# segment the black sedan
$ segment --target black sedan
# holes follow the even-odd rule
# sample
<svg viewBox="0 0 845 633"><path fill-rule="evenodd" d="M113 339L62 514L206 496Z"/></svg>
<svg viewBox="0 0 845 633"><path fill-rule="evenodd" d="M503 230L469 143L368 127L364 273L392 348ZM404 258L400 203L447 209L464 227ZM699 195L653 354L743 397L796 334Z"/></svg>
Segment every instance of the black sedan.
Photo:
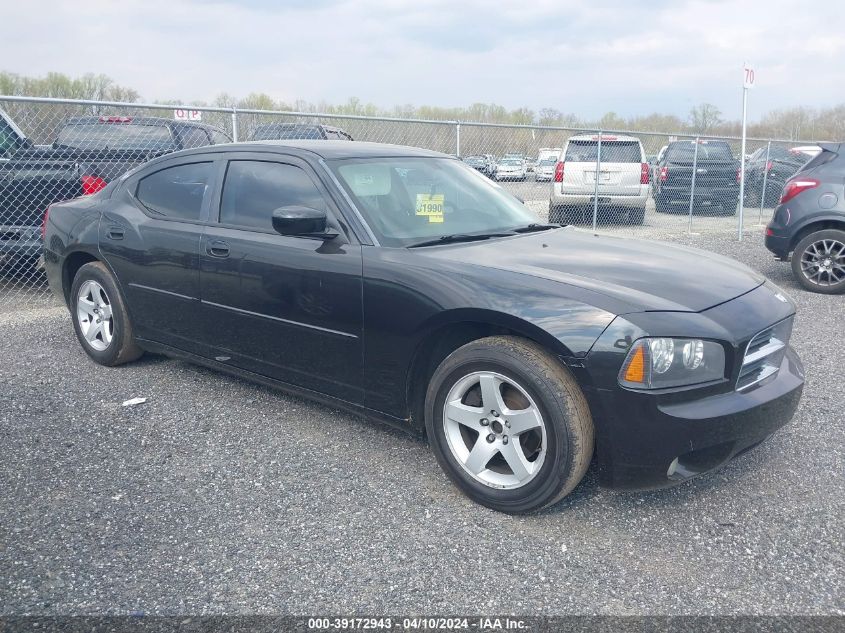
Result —
<svg viewBox="0 0 845 633"><path fill-rule="evenodd" d="M763 147L754 152L745 165L746 180L744 197L746 206L757 206L761 204L766 207L773 207L777 205L782 191L787 181L801 169L815 154L811 155L796 148L788 149L774 144L769 147ZM762 194L765 186L765 196Z"/></svg>
<svg viewBox="0 0 845 633"><path fill-rule="evenodd" d="M803 390L803 369L789 342L795 306L779 289L737 262L691 249L606 236L540 223L518 200L455 157L406 147L352 142L296 141L228 145L181 152L151 161L92 196L51 206L45 220L45 266L52 289L67 302L80 345L95 362L111 366L137 359L145 350L183 358L341 407L425 435L448 476L472 499L498 510L520 514L553 504L576 487L596 454L599 482L616 488L666 487L714 468L765 439L793 416Z"/></svg>

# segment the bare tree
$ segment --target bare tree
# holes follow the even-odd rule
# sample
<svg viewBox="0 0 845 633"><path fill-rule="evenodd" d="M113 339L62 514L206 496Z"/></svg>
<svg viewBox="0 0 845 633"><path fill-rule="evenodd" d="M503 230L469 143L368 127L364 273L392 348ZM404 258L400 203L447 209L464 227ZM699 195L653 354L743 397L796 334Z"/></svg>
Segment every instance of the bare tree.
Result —
<svg viewBox="0 0 845 633"><path fill-rule="evenodd" d="M705 103L694 107L690 110L689 123L692 131L699 134L708 134L714 132L716 128L723 123L722 114L718 107L709 103Z"/></svg>

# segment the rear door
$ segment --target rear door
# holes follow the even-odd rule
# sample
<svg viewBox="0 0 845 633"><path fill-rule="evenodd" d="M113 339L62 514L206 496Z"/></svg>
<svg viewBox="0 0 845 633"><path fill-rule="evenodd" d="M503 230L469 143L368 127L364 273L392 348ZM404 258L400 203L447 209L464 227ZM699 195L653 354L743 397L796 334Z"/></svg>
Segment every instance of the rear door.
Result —
<svg viewBox="0 0 845 633"><path fill-rule="evenodd" d="M598 139L592 140L573 140L568 143L564 159L564 182L566 193L577 193L594 194L597 176L599 195L639 195L641 187L642 164L643 160L642 150L638 140L619 140L615 137L602 137L600 163Z"/></svg>
<svg viewBox="0 0 845 633"><path fill-rule="evenodd" d="M206 336L217 360L296 386L354 403L362 403L362 248L341 230L338 211L322 182L307 163L291 155L241 153L227 161L222 188L215 197L212 216L217 223L207 226L201 245L201 292L205 322L209 327ZM325 209L341 235L332 240L280 235L272 229L272 211L288 204Z"/></svg>
<svg viewBox="0 0 845 633"><path fill-rule="evenodd" d="M200 353L202 333L199 296L199 253L201 236L211 200L217 155L201 154L166 161L131 177L112 198L113 202L102 216L99 228L100 250L121 283L137 336L194 353Z"/></svg>

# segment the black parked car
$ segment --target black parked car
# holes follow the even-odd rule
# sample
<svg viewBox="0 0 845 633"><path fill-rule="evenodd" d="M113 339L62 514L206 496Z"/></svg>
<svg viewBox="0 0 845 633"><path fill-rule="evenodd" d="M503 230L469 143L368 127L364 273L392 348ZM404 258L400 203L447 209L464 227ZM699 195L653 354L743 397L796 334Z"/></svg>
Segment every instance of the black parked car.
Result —
<svg viewBox="0 0 845 633"><path fill-rule="evenodd" d="M696 141L676 141L669 143L655 168L656 178L653 191L656 210L662 213L688 213L693 183L693 169L695 166L695 192L693 202L693 214L716 213L735 215L739 194L740 165L731 152L730 146L726 141L700 140L696 151Z"/></svg>
<svg viewBox="0 0 845 633"><path fill-rule="evenodd" d="M141 163L158 156L179 150L232 141L222 130L200 123L178 121L155 117L101 116L72 117L63 123L52 146L34 146L1 110L0 113L0 267L18 272L28 270L37 260L41 252L41 225L45 210L51 203L97 192L114 179Z"/></svg>
<svg viewBox="0 0 845 633"><path fill-rule="evenodd" d="M802 151L773 145L769 147L761 147L745 163L746 178L744 198L746 206L757 206L761 204L764 184L766 189L763 203L765 207L773 207L778 203L781 193L786 182L813 157Z"/></svg>
<svg viewBox="0 0 845 633"><path fill-rule="evenodd" d="M805 289L826 294L839 294L845 292L845 159L842 155L845 143L820 144L822 151L789 180L785 184L779 205L775 208L772 221L767 225L765 242L768 249L785 262L792 252L791 266L795 277Z"/></svg>
<svg viewBox="0 0 845 633"><path fill-rule="evenodd" d="M333 140L345 140L352 141L353 139L350 135L340 128L318 124L271 123L257 125L250 134L248 140L255 141L312 139Z"/></svg>
<svg viewBox="0 0 845 633"><path fill-rule="evenodd" d="M53 205L46 224L46 268L51 288L68 304L81 347L99 364L116 365L138 358L145 349L179 357L320 400L426 435L440 463L455 483L474 500L505 512L529 512L556 502L578 485L596 451L600 483L619 488L665 487L712 469L762 441L792 417L803 390L803 370L789 343L795 305L761 275L732 260L683 247L629 240L544 224L501 187L481 179L463 162L439 153L390 145L328 141L213 146L156 159L90 198Z"/></svg>

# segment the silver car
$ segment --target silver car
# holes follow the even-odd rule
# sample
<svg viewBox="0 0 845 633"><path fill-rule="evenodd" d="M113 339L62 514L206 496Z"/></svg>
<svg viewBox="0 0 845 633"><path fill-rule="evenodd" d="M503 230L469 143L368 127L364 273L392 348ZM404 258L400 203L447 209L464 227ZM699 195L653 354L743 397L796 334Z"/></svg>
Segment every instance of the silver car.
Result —
<svg viewBox="0 0 845 633"><path fill-rule="evenodd" d="M642 145L636 137L612 135L585 135L571 136L567 142L560 165L554 173L549 212L550 221L568 224L585 220L592 215L594 202L597 196L601 217L616 216L633 224L643 224L649 191L650 167L645 161ZM599 138L601 138L601 151L600 162L597 167L599 156Z"/></svg>
<svg viewBox="0 0 845 633"><path fill-rule="evenodd" d="M548 158L543 160L538 161L535 171L535 177L536 181L551 181L554 175L557 160L552 158Z"/></svg>
<svg viewBox="0 0 845 633"><path fill-rule="evenodd" d="M496 167L495 178L497 181L506 180L525 180L527 171L525 163L522 158L510 157L505 157L500 160Z"/></svg>

